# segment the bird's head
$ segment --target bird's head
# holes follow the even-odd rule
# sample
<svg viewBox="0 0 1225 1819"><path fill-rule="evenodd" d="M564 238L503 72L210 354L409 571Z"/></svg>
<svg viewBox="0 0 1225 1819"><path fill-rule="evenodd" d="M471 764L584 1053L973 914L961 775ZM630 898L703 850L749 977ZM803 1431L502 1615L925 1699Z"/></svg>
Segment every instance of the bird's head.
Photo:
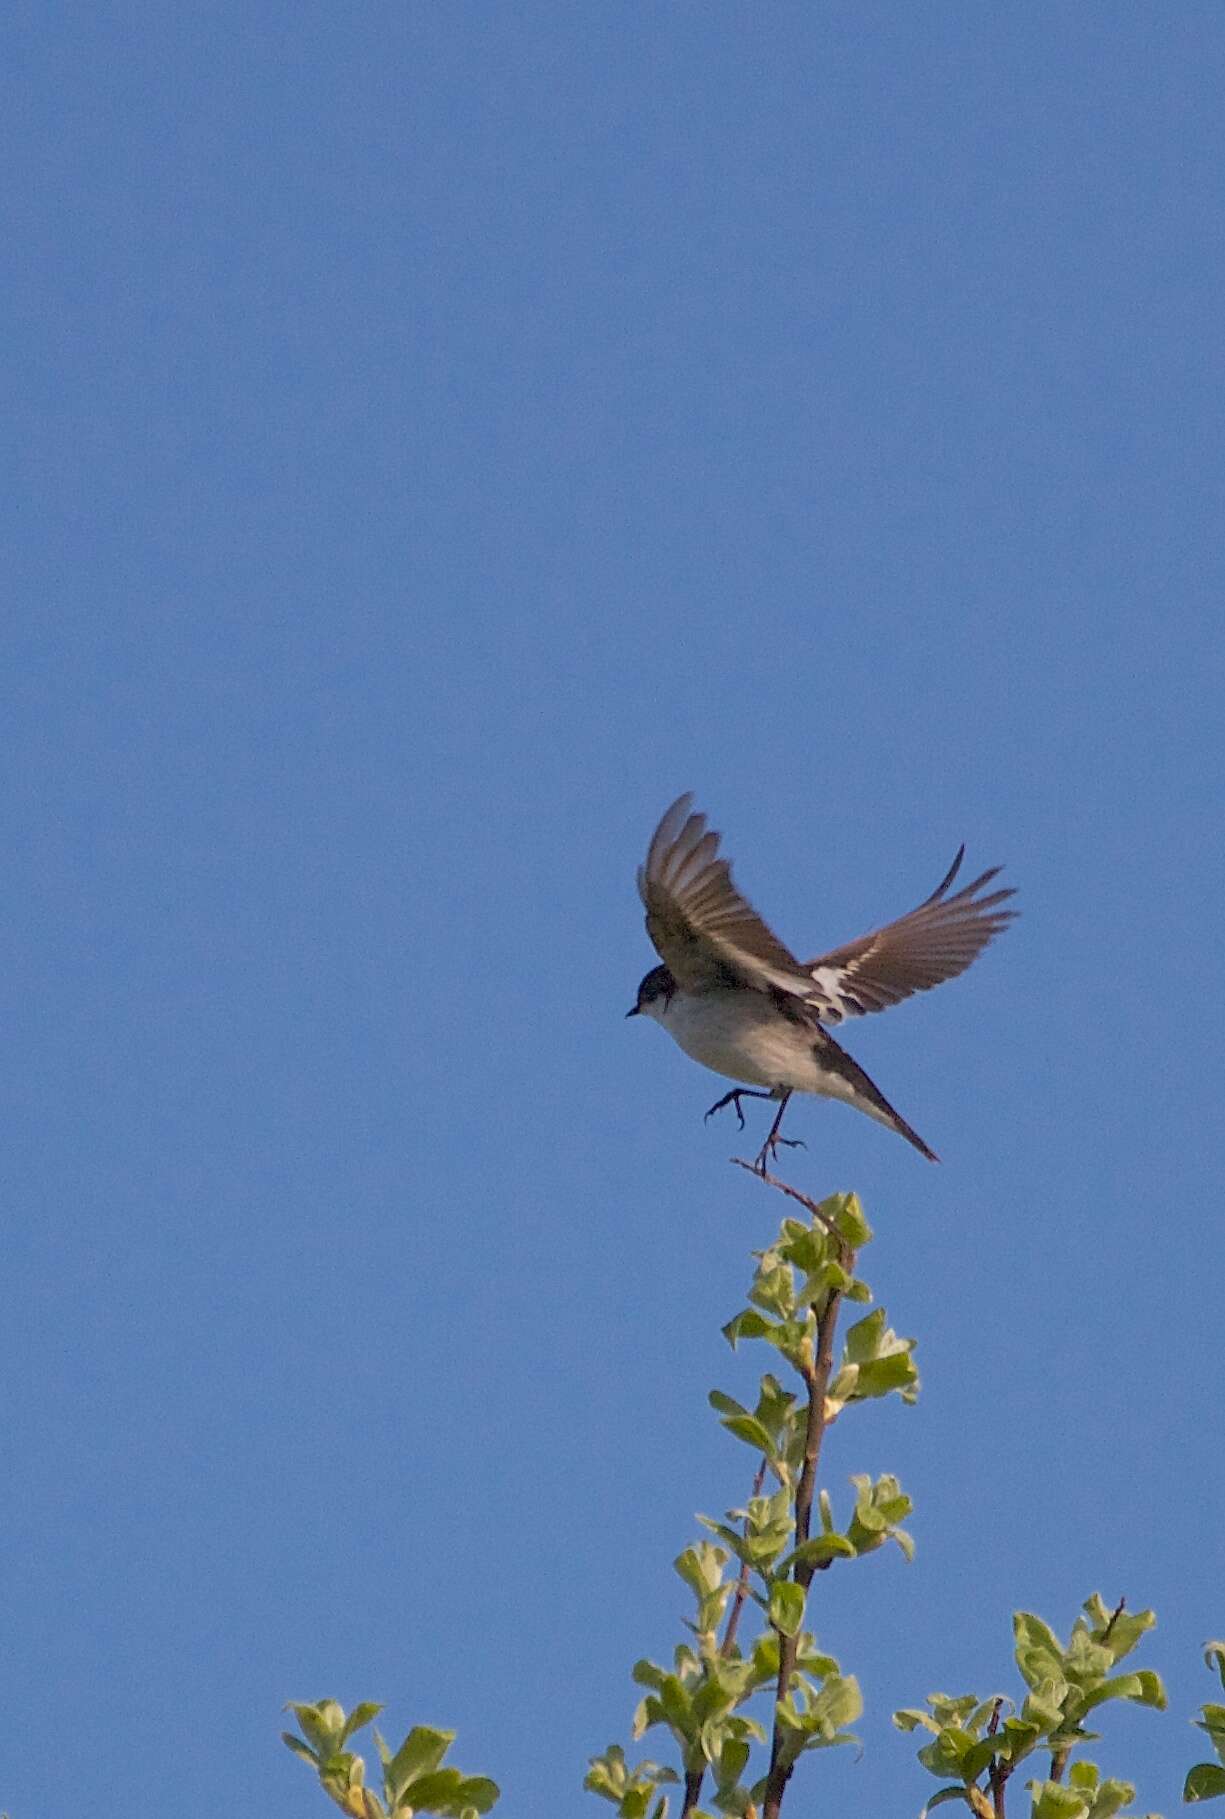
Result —
<svg viewBox="0 0 1225 1819"><path fill-rule="evenodd" d="M659 965L646 974L639 986L635 1006L626 1013L627 1017L645 1014L659 1021L665 1016L671 999L676 989L675 979L666 966Z"/></svg>

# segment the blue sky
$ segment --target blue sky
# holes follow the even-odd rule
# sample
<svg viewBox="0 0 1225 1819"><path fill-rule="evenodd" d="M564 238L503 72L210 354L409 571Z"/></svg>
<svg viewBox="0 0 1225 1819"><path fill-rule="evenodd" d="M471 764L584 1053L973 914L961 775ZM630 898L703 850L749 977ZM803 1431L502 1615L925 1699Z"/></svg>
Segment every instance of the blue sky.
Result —
<svg viewBox="0 0 1225 1819"><path fill-rule="evenodd" d="M602 1809L579 1789L586 1757L629 1729L632 1660L670 1650L686 1600L669 1564L709 1512L744 1496L747 1458L705 1411L706 1389L752 1387L719 1335L782 1208L727 1163L736 1133L700 1117L721 1086L625 1009L650 963L633 876L661 808L691 787L724 833L746 891L799 951L819 951L911 906L966 840L971 865L1006 862L1025 914L966 979L848 1032L849 1047L945 1161L936 1170L878 1126L827 1103L792 1110L800 1186L859 1189L879 1237L865 1264L895 1326L919 1339L920 1405L871 1409L832 1434L827 1479L895 1469L915 1500L916 1563L880 1556L817 1581L817 1635L864 1684L864 1758L816 1761L804 1795L823 1810L917 1812L930 1787L887 1714L935 1689L1009 1687L1009 1612L1024 1605L1064 1628L1088 1592L1155 1606L1174 1715L1112 1716L1101 1760L1168 1813L1198 1745L1183 1719L1213 1690L1197 1646L1224 1628L1221 1427L1222 375L1225 17L1219 6L902 6L280 5L13 7L0 66L5 153L3 748L4 1214L3 1803L17 1819L148 1805L191 1819L228 1797L271 1818L325 1808L276 1739L285 1698L383 1698L389 1723L457 1726L459 1763L501 1779L508 1817Z"/></svg>

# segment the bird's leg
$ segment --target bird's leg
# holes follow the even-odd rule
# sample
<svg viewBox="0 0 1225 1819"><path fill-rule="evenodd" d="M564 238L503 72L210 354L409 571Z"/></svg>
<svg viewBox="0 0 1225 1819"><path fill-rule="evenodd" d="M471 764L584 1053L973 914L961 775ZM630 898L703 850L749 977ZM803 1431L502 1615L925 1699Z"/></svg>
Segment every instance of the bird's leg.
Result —
<svg viewBox="0 0 1225 1819"><path fill-rule="evenodd" d="M784 1113L792 1093L788 1091L782 1094L779 1108L769 1133L753 1165L755 1170L765 1176L767 1161L775 1156L778 1147L805 1147L803 1140L783 1139L778 1135Z"/></svg>
<svg viewBox="0 0 1225 1819"><path fill-rule="evenodd" d="M774 1098L770 1091L742 1088L738 1088L730 1091L708 1109L704 1116L704 1121L730 1104L734 1105L739 1121L739 1128L745 1128L745 1122L740 1103L742 1097L749 1096L767 1099Z"/></svg>

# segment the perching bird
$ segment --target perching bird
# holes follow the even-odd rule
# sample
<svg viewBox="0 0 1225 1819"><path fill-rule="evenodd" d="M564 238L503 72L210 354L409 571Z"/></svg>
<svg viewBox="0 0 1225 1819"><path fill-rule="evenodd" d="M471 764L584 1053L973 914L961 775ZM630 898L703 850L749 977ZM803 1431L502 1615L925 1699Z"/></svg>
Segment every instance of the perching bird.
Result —
<svg viewBox="0 0 1225 1819"><path fill-rule="evenodd" d="M840 1099L897 1132L933 1162L939 1159L823 1026L889 1006L961 973L1016 913L998 907L1015 892L1006 888L979 895L1001 870L993 867L952 896L947 895L962 863L964 845L934 893L906 916L803 964L780 942L734 885L728 861L718 856L719 839L685 793L665 811L637 876L649 936L663 963L645 974L630 1016L645 1014L661 1024L689 1056L716 1072L742 1083L712 1105L706 1117L733 1103L743 1129L742 1097L777 1099L780 1108L754 1165L761 1173L781 1142L779 1130L790 1095L800 1092Z"/></svg>

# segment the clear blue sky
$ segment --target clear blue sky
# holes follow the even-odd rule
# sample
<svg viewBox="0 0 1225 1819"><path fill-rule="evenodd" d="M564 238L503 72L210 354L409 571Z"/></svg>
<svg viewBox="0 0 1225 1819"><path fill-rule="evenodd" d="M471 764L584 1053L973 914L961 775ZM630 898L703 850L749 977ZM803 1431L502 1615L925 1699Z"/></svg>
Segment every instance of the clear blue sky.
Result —
<svg viewBox="0 0 1225 1819"><path fill-rule="evenodd" d="M895 1325L919 1338L920 1406L870 1410L831 1439L829 1477L896 1469L916 1501L916 1563L885 1555L817 1582L815 1629L865 1686L864 1753L813 1764L812 1810L915 1813L931 1787L887 1714L932 1690L1005 1685L1015 1604L1065 1626L1090 1590L1160 1611L1147 1662L1167 1673L1176 1716L1112 1716L1102 1757L1169 1813L1198 1742L1183 1720L1212 1691L1197 1645L1225 1628L1221 1328L1225 12L1218 6L697 4L46 6L16 3L0 60L4 154L4 847L3 1803L19 1819L128 1814L133 1798L183 1819L234 1809L293 1819L324 1804L276 1739L285 1697L384 1698L391 1729L417 1719L459 1727L458 1762L502 1780L508 1819L601 1809L579 1786L587 1755L628 1730L633 1658L670 1649L686 1600L669 1564L706 1512L740 1500L749 1460L703 1408L706 1389L751 1387L719 1336L781 1206L727 1164L736 1133L700 1117L720 1086L626 1008L650 963L633 876L659 810L692 787L782 937L813 952L912 905L966 840L972 865L1006 861L1025 915L964 980L850 1031L847 1044L945 1160L938 1170L870 1121L816 1102L793 1111L801 1185L859 1188L879 1235L868 1268Z"/></svg>

